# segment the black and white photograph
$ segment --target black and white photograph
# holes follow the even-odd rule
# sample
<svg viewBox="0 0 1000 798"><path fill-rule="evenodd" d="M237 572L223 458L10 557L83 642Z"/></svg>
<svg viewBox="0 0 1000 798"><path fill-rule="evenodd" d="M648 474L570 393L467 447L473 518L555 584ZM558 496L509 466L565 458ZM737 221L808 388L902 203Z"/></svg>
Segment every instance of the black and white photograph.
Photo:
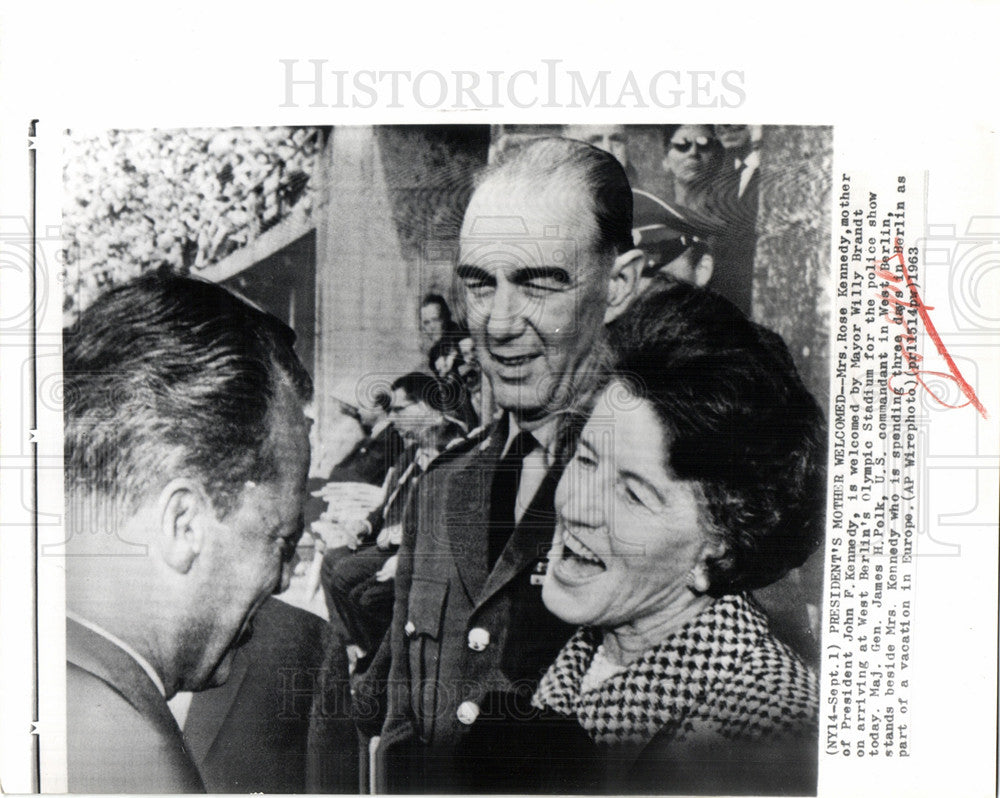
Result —
<svg viewBox="0 0 1000 798"><path fill-rule="evenodd" d="M816 794L819 620L826 496L831 128L678 123L660 125L487 125L114 130L65 136L63 367L65 413L67 776L71 792L290 792Z"/></svg>
<svg viewBox="0 0 1000 798"><path fill-rule="evenodd" d="M0 792L5 794L650 795L872 797L996 796L1000 558L1000 185L1000 111L989 81L1000 69L1000 6L972 0L795 7L778 2L698 4L533 2L336 4L291 0L275 5L42 0L0 7Z"/></svg>

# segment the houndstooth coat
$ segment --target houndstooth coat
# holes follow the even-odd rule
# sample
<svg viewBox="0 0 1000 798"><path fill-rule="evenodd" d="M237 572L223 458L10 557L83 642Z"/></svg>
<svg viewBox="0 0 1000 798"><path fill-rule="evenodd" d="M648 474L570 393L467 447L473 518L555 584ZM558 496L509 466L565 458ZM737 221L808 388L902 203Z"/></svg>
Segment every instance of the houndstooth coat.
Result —
<svg viewBox="0 0 1000 798"><path fill-rule="evenodd" d="M612 783L622 790L644 785L662 792L728 791L733 793L775 791L814 791L818 706L817 678L793 651L771 634L766 616L747 594L725 596L644 656L593 689L581 693L580 685L600 642L599 631L581 628L567 643L541 681L531 702L538 708L576 719L596 745L607 753Z"/></svg>

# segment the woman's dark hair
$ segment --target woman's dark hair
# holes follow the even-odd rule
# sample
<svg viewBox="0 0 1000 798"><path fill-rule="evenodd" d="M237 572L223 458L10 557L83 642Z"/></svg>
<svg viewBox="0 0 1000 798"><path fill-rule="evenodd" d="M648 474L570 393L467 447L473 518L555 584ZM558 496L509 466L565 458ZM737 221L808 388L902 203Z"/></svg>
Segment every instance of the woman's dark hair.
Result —
<svg viewBox="0 0 1000 798"><path fill-rule="evenodd" d="M431 305L436 305L439 309L439 313L442 324L446 327L452 323L452 313L446 300L442 295L435 293L426 293L423 297L420 303L420 308Z"/></svg>
<svg viewBox="0 0 1000 798"><path fill-rule="evenodd" d="M825 501L825 426L822 412L802 382L781 337L752 322L727 300L706 290L679 282L662 284L643 296L612 326L610 342L617 358L614 378L623 381L634 395L648 401L663 425L668 449L667 471L677 479L695 481L701 488L708 527L723 540L725 553L710 565L713 595L761 587L774 582L790 569L801 565L822 539Z"/></svg>

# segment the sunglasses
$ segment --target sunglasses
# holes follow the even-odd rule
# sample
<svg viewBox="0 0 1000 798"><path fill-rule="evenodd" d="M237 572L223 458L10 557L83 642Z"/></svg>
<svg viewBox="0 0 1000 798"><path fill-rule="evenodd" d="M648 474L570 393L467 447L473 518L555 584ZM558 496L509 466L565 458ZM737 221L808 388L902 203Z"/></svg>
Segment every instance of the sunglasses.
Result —
<svg viewBox="0 0 1000 798"><path fill-rule="evenodd" d="M642 272L642 276L649 277L657 273L664 266L674 261L686 251L696 246L705 247L704 240L696 236L681 235L681 237L664 242L647 253L647 260Z"/></svg>
<svg viewBox="0 0 1000 798"><path fill-rule="evenodd" d="M676 152L686 153L690 151L692 147L696 147L698 151L705 151L713 149L719 145L718 139L700 136L692 140L688 139L682 139L671 142L671 146Z"/></svg>

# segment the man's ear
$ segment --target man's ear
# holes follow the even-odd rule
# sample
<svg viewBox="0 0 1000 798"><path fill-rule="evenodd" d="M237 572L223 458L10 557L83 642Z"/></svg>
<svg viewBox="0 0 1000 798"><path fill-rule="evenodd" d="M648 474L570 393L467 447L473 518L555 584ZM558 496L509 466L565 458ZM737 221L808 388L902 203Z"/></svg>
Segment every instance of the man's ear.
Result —
<svg viewBox="0 0 1000 798"><path fill-rule="evenodd" d="M710 253L706 252L700 258L693 271L693 280L695 285L699 287L705 287L709 282L714 272L714 258Z"/></svg>
<svg viewBox="0 0 1000 798"><path fill-rule="evenodd" d="M646 257L643 251L638 248L634 248L616 257L609 278L609 286L607 304L603 322L607 324L622 315L638 292L639 281Z"/></svg>
<svg viewBox="0 0 1000 798"><path fill-rule="evenodd" d="M158 504L160 521L160 545L165 563L179 573L184 574L189 571L203 548L207 520L216 518L214 509L201 483L189 478L179 478L171 481L161 491Z"/></svg>

